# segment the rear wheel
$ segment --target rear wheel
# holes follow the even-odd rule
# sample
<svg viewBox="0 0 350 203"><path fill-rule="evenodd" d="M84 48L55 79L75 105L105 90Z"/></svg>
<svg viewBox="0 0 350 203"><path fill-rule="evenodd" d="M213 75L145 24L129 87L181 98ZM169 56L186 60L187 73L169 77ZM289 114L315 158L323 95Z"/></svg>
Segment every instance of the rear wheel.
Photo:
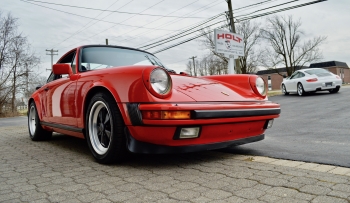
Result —
<svg viewBox="0 0 350 203"><path fill-rule="evenodd" d="M282 93L285 95L289 95L289 91L288 93L284 84L282 84Z"/></svg>
<svg viewBox="0 0 350 203"><path fill-rule="evenodd" d="M28 118L28 127L30 138L34 141L48 140L49 139L52 137L52 132L47 130L43 129L40 123L40 122L36 107L34 102L31 102L29 107Z"/></svg>
<svg viewBox="0 0 350 203"><path fill-rule="evenodd" d="M123 160L125 157L127 152L126 147L126 139L124 133L124 123L121 114L113 97L106 93L98 93L92 98L87 111L86 116L86 138L91 152L96 160L100 163L107 164Z"/></svg>
<svg viewBox="0 0 350 203"><path fill-rule="evenodd" d="M305 95L305 90L304 92L303 85L300 83L298 83L297 88L297 92L299 96L301 96Z"/></svg>
<svg viewBox="0 0 350 203"><path fill-rule="evenodd" d="M328 91L331 93L337 93L339 91L340 87L337 87Z"/></svg>

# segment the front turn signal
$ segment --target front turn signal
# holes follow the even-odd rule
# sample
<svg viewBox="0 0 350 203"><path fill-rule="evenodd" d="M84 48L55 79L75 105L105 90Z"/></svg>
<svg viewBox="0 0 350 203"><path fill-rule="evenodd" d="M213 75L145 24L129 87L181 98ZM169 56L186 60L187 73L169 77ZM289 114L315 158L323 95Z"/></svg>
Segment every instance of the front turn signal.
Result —
<svg viewBox="0 0 350 203"><path fill-rule="evenodd" d="M190 111L166 111L148 110L144 110L146 111L142 111L142 117L143 119L158 120L174 120L185 119L189 119L191 118L191 114Z"/></svg>

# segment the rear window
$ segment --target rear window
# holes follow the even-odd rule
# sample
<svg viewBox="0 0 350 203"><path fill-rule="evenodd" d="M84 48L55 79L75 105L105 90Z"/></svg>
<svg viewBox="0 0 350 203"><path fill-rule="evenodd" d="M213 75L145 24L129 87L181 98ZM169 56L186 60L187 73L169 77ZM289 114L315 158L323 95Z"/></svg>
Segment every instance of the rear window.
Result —
<svg viewBox="0 0 350 203"><path fill-rule="evenodd" d="M311 75L315 74L326 73L330 73L328 70L324 69L314 69L305 71L307 73Z"/></svg>

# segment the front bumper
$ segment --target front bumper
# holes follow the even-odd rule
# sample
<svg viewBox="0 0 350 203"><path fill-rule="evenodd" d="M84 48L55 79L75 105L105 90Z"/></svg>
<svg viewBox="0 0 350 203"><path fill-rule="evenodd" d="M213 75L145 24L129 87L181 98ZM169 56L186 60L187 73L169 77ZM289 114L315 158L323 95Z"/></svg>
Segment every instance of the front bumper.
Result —
<svg viewBox="0 0 350 203"><path fill-rule="evenodd" d="M127 146L129 151L133 153L152 154L178 153L188 153L192 152L212 150L219 149L241 145L258 141L263 140L265 136L263 134L256 136L233 140L221 142L212 143L204 144L191 145L179 146L170 146L154 144L140 141L139 141L132 137L126 128L127 140Z"/></svg>
<svg viewBox="0 0 350 203"><path fill-rule="evenodd" d="M171 148L172 153L176 149L187 152L192 150L186 149L196 146L208 146L204 149L220 148L231 145L235 143L247 143L251 140L256 140L256 136L263 135L267 127L268 122L273 119L279 117L280 109L280 105L267 101L260 102L225 103L181 104L173 104L169 103L157 104L127 104L129 117L132 125L127 125L127 130L129 137L129 142L128 146L130 151L135 152L140 152L132 146L139 146L139 143L145 143L163 148ZM159 120L143 119L141 111L144 110L191 110L191 119L175 120ZM201 128L198 136L185 139L179 139L178 133L180 128L190 128L195 127ZM217 144L219 143L227 143L225 144ZM207 147L209 146L217 146L215 147Z"/></svg>

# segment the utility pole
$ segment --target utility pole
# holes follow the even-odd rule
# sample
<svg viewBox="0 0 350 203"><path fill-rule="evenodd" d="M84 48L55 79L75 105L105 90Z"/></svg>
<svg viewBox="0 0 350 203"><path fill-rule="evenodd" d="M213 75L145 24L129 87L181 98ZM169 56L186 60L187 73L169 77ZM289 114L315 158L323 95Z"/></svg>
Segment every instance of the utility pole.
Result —
<svg viewBox="0 0 350 203"><path fill-rule="evenodd" d="M58 50L54 50L52 49L50 50L46 49L47 52L50 52L45 54L47 55L51 55L51 70L52 72L53 64L53 57L54 55L58 55Z"/></svg>
<svg viewBox="0 0 350 203"><path fill-rule="evenodd" d="M226 0L228 4L229 14L229 20L231 28L231 32L236 33L234 22L232 7L232 5L231 0Z"/></svg>
<svg viewBox="0 0 350 203"><path fill-rule="evenodd" d="M236 33L235 25L233 15L232 5L231 0L226 0L226 1L228 4L229 14L227 15L229 15L230 31L234 33ZM240 60L239 58L235 60L235 67L236 71L235 72L237 73L241 73L241 67Z"/></svg>
<svg viewBox="0 0 350 203"><path fill-rule="evenodd" d="M191 59L192 59L193 63L194 71L194 76L197 76L196 72L195 63L194 59L198 57L197 56L193 56L193 57L188 58Z"/></svg>

